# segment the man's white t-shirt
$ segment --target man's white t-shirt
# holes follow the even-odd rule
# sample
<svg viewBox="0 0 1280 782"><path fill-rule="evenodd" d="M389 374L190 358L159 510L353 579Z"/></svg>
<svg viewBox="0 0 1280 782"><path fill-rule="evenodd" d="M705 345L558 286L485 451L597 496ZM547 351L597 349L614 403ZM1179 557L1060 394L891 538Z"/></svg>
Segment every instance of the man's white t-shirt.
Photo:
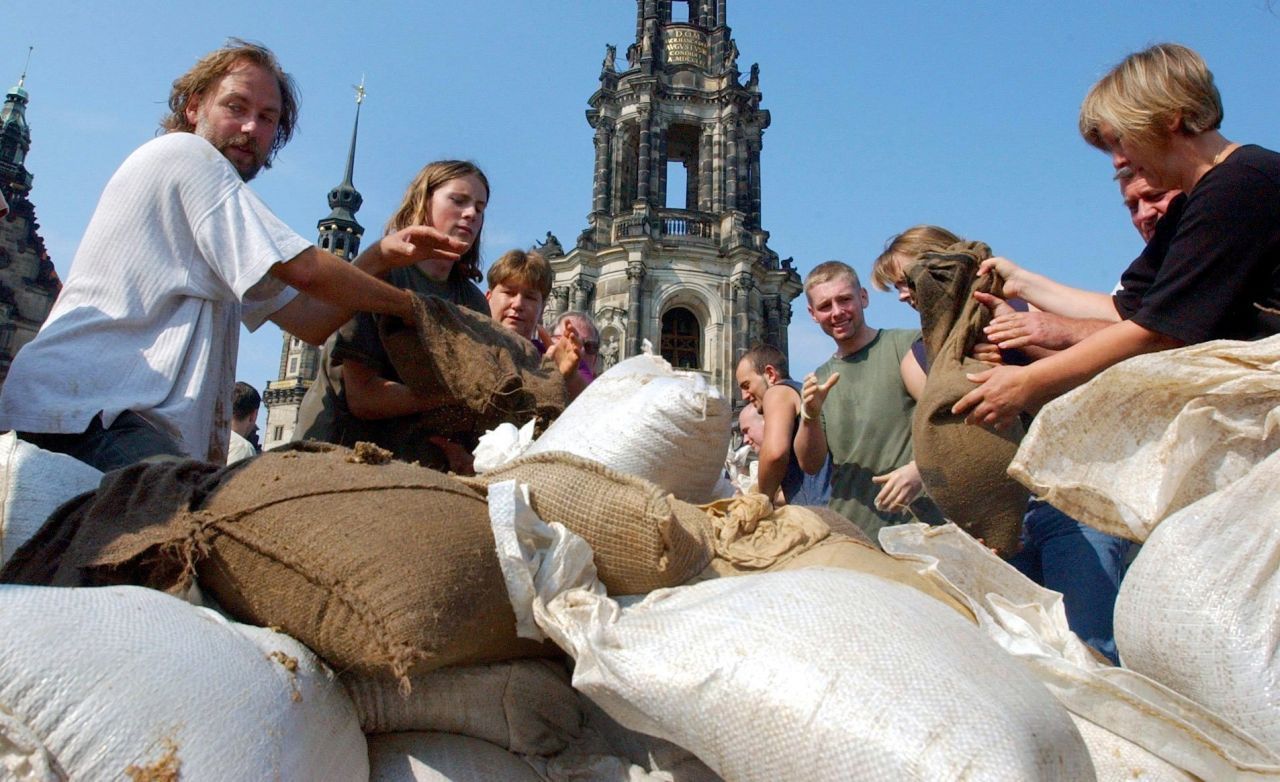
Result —
<svg viewBox="0 0 1280 782"><path fill-rule="evenodd" d="M107 185L79 247L61 293L37 337L17 353L0 395L0 428L43 433L80 433L101 411L103 427L109 427L123 410L132 410L177 439L185 451L194 457L222 463L226 457L240 321L252 331L297 294L267 274L273 264L290 260L313 245L274 216L220 152L204 139L191 133L170 133L144 144L123 163Z"/></svg>

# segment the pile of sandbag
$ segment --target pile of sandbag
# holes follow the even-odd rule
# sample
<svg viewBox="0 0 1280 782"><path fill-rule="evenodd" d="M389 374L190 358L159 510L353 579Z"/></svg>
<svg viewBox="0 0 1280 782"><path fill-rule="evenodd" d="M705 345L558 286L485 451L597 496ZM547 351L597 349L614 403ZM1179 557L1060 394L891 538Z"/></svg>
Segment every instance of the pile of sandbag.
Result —
<svg viewBox="0 0 1280 782"><path fill-rule="evenodd" d="M1084 737L1101 779L1105 769L1128 771L1119 778L1186 779L1188 774L1202 779L1280 779L1280 758L1234 721L1140 673L1102 663L1068 627L1062 595L1035 584L955 525L936 527L912 524L883 529L880 536L885 551L904 561L911 561L962 595L983 630L1000 648L1021 662L1071 712Z"/></svg>
<svg viewBox="0 0 1280 782"><path fill-rule="evenodd" d="M653 592L639 602L613 600L596 577L589 546L558 524L543 524L526 504L524 491L511 480L489 486L490 510L513 601L517 616L526 615L576 659L572 683L622 725L685 747L721 776L733 780L956 778L963 775L1005 779L1091 779L1093 772L1087 749L1067 713L1031 675L956 611L917 589L854 570L819 567L724 578Z"/></svg>
<svg viewBox="0 0 1280 782"><path fill-rule="evenodd" d="M616 471L648 480L683 500L700 503L717 499L732 426L731 404L699 373L675 370L662 357L643 353L618 363L592 382L524 453L529 455L561 451L596 461Z"/></svg>
<svg viewBox="0 0 1280 782"><path fill-rule="evenodd" d="M1116 642L1125 667L1145 675L1206 708L1274 753L1280 754L1280 590L1280 507L1275 488L1280 481L1280 340L1279 336L1251 343L1220 341L1134 358L1105 371L1089 383L1044 407L1009 471L1059 508L1102 530L1145 543L1122 583L1115 611Z"/></svg>

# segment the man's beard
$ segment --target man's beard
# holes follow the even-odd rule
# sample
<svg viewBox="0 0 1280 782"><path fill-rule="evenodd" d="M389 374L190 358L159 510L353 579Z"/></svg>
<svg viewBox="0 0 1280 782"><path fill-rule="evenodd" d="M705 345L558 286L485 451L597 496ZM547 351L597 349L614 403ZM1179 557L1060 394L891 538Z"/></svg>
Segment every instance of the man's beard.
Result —
<svg viewBox="0 0 1280 782"><path fill-rule="evenodd" d="M267 158L261 151L255 138L242 133L223 138L217 138L206 124L202 121L196 125L195 133L211 143L233 166L245 182L252 180L265 164ZM228 150L233 147L239 147L251 150L253 157L252 167L247 170L243 168L228 154Z"/></svg>

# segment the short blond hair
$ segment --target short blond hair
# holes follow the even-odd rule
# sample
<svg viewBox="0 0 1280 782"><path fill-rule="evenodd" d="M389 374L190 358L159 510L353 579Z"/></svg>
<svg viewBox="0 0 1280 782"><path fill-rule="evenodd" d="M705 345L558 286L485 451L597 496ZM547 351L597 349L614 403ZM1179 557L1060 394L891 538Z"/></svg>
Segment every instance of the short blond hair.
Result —
<svg viewBox="0 0 1280 782"><path fill-rule="evenodd" d="M861 287L859 278L855 270L843 261L831 260L819 264L810 271L804 282L804 290L807 295L813 286L827 282L841 276L846 276L851 279L855 287Z"/></svg>
<svg viewBox="0 0 1280 782"><path fill-rule="evenodd" d="M872 265L872 285L879 290L887 291L898 282L899 272L905 274L922 253L941 251L963 240L952 232L939 226L922 224L909 228L886 241L884 250ZM895 258L899 254L905 259L901 270L895 270Z"/></svg>
<svg viewBox="0 0 1280 782"><path fill-rule="evenodd" d="M552 289L553 275L549 262L538 252L513 249L500 256L490 267L487 277L488 286L490 291L499 285L508 285L524 289L538 291L545 303Z"/></svg>
<svg viewBox="0 0 1280 782"><path fill-rule="evenodd" d="M1180 122L1175 131L1195 135L1220 128L1223 116L1222 100L1212 75L1203 59L1192 48L1165 42L1128 56L1092 87L1082 103L1079 119L1079 132L1090 145L1110 152L1102 138L1102 127L1107 127L1120 137L1132 140L1141 146L1153 146L1169 135L1169 127L1175 119Z"/></svg>

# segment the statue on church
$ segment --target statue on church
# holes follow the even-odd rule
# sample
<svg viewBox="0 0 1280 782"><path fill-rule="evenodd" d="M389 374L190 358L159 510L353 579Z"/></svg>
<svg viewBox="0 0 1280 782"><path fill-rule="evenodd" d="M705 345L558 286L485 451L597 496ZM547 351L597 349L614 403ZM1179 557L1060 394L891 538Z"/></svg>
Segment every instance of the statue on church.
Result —
<svg viewBox="0 0 1280 782"><path fill-rule="evenodd" d="M546 231L546 240L539 242L535 241L535 249L546 258L562 257L565 253L559 239L550 231Z"/></svg>
<svg viewBox="0 0 1280 782"><path fill-rule="evenodd" d="M631 43L626 50L626 57L629 68L633 68L637 65L639 57L639 52L640 46L636 43Z"/></svg>
<svg viewBox="0 0 1280 782"><path fill-rule="evenodd" d="M728 48L726 51L724 62L724 67L726 71L737 72L737 61L740 53L735 40L730 39Z"/></svg>
<svg viewBox="0 0 1280 782"><path fill-rule="evenodd" d="M746 86L748 90L758 89L759 81L759 63L753 63L750 69L749 76Z"/></svg>
<svg viewBox="0 0 1280 782"><path fill-rule="evenodd" d="M616 46L610 44L606 44L606 53L602 65L602 70L606 72L615 72Z"/></svg>
<svg viewBox="0 0 1280 782"><path fill-rule="evenodd" d="M618 337L615 333L611 333L606 342L601 348L600 353L603 369L606 371L617 363L620 357L620 346Z"/></svg>

